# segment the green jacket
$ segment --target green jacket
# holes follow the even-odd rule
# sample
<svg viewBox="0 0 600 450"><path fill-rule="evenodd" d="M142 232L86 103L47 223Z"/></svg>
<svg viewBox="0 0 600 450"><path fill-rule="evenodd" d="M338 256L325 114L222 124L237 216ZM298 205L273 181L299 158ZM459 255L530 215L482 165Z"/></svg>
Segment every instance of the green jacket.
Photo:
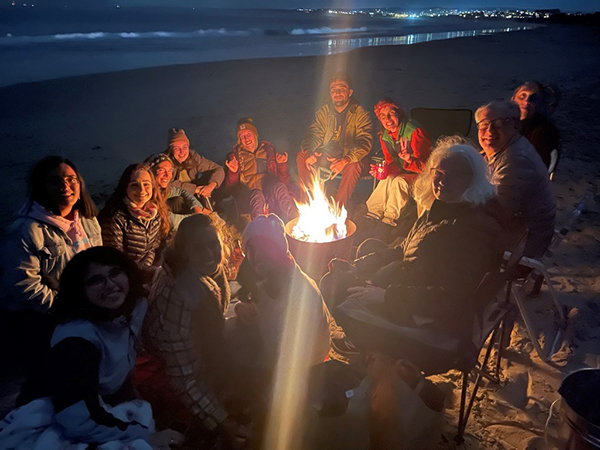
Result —
<svg viewBox="0 0 600 450"><path fill-rule="evenodd" d="M363 109L355 100L351 99L346 118L346 129L344 139L344 156L349 158L351 163L358 162L368 155L372 147L373 140L372 133L372 122L368 112ZM315 114L315 120L310 127L306 136L301 144L301 151L306 151L311 153L328 144L335 135L336 131L339 127L334 114L332 105L326 104L319 109Z"/></svg>

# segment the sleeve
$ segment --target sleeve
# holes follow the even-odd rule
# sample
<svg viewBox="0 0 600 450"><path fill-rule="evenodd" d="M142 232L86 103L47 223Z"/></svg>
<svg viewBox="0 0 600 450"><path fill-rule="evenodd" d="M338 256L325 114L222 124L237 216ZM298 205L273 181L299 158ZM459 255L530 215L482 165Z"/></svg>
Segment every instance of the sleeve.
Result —
<svg viewBox="0 0 600 450"><path fill-rule="evenodd" d="M171 183L171 187L175 187L178 188L183 189L192 194L194 194L197 186L193 183L189 182L184 182L174 179Z"/></svg>
<svg viewBox="0 0 600 450"><path fill-rule="evenodd" d="M191 413L200 418L208 429L213 429L227 418L227 413L214 391L206 384L201 381L201 375L205 365L200 358L200 352L192 335L191 326L193 311L187 308L183 301L175 291L169 287L165 286L157 294L158 298L155 302L155 307L161 308L160 315L162 323L160 329L149 333L153 345L160 354L166 366L166 370L172 385L182 402Z"/></svg>
<svg viewBox="0 0 600 450"><path fill-rule="evenodd" d="M419 173L423 172L426 163L429 156L431 143L429 138L421 128L416 128L413 132L411 138L411 147L413 155L412 156L410 162L404 162L404 169L412 172Z"/></svg>
<svg viewBox="0 0 600 450"><path fill-rule="evenodd" d="M202 204L200 202L195 196L184 189L182 188L176 188L175 191L177 196L181 196L184 200L186 207L190 209L197 207L204 208Z"/></svg>
<svg viewBox="0 0 600 450"><path fill-rule="evenodd" d="M368 155L371 150L373 142L372 129L372 122L368 112L361 108L357 108L357 114L356 135L354 139L354 147L350 149L347 156L351 163L358 162Z"/></svg>
<svg viewBox="0 0 600 450"><path fill-rule="evenodd" d="M213 171L209 179L209 183L214 181L217 185L219 188L223 182L225 177L225 173L223 167L216 163L200 155L200 162L198 166L198 172L204 172Z"/></svg>
<svg viewBox="0 0 600 450"><path fill-rule="evenodd" d="M535 169L527 158L515 158L515 161L502 161L494 171L492 178L492 183L497 187L497 199L500 205L507 214L506 220L509 225L521 216L523 209L523 204L526 198L527 193L532 192L536 185L537 178Z"/></svg>
<svg viewBox="0 0 600 450"><path fill-rule="evenodd" d="M301 151L307 152L312 154L316 148L322 146L326 131L326 126L327 116L325 110L322 108L315 113L315 121L311 124L307 133L301 144Z"/></svg>
<svg viewBox="0 0 600 450"><path fill-rule="evenodd" d="M33 241L31 234L8 236L3 246L2 267L2 279L3 292L1 298L5 299L3 303L9 301L18 305L18 309L22 308L45 312L50 308L57 293L58 286L51 286L43 278L41 274L41 258L40 251Z"/></svg>
<svg viewBox="0 0 600 450"><path fill-rule="evenodd" d="M89 442L105 443L109 440L126 440L148 437L153 430L134 420L122 420L116 417L100 404L99 387L99 371L101 359L101 354L94 344L82 338L67 338L57 344L50 350L49 357L50 366L48 376L50 383L50 393L57 415L57 419L59 423L67 418L73 419L73 414L77 414L76 421L72 420L64 427L67 435ZM72 411L64 411L71 407Z"/></svg>
<svg viewBox="0 0 600 450"><path fill-rule="evenodd" d="M114 214L109 217L101 217L102 239L103 245L106 246L115 248L123 252L124 250L124 227L122 221Z"/></svg>

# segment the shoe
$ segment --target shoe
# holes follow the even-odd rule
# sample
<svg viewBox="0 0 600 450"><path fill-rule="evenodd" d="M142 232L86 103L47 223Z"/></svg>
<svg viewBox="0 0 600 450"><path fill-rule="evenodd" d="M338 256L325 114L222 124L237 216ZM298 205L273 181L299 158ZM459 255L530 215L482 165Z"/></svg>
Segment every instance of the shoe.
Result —
<svg viewBox="0 0 600 450"><path fill-rule="evenodd" d="M385 217L382 219L382 223L383 223L390 226L395 227L397 226L396 222L392 219Z"/></svg>

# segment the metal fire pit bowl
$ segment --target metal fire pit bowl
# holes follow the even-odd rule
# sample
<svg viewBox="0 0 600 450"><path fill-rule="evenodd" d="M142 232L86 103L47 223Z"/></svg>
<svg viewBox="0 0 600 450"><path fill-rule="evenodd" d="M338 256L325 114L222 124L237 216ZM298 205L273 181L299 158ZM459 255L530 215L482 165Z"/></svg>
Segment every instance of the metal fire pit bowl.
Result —
<svg viewBox="0 0 600 450"><path fill-rule="evenodd" d="M297 223L298 219L293 219L286 224L285 229L287 235L290 251L303 271L307 274L314 280L318 282L323 275L328 271L327 266L331 259L336 258L351 260L355 259L352 253L353 238L356 231L356 225L350 220L346 220L347 234L345 238L330 242L320 243L308 242L296 239L292 235L292 230Z"/></svg>

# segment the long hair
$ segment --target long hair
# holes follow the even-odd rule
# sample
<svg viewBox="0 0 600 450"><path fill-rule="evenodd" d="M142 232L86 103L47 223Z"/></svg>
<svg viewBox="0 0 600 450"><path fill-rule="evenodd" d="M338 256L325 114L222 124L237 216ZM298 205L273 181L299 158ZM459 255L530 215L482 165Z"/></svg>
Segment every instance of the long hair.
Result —
<svg viewBox="0 0 600 450"><path fill-rule="evenodd" d="M205 233L207 229L212 228L216 231L217 236L221 245L221 266L225 265L226 259L224 249L223 232L221 224L210 216L201 214L195 214L184 219L180 224L174 238L165 251L165 261L174 274L179 274L189 265L187 248L192 236L196 234Z"/></svg>
<svg viewBox="0 0 600 450"><path fill-rule="evenodd" d="M433 180L432 175L432 168L437 167L441 160L453 155L457 155L463 158L468 162L473 174L470 184L461 197L461 202L477 205L483 204L495 196L496 192L495 188L490 182L488 178L489 174L487 166L483 158L475 148L470 141L460 136L456 135L440 138L436 143L435 148L431 154L427 162L424 170L419 176L415 182L413 188L413 196L420 207L424 210L430 209L435 199L432 184Z"/></svg>
<svg viewBox="0 0 600 450"><path fill-rule="evenodd" d="M153 173L147 164L132 164L125 169L113 193L106 203L100 214L101 217L110 217L115 214L118 210L126 208L123 200L126 196L127 188L133 174L138 171L144 171L148 173L152 181L152 196L150 200L156 204L161 222L161 229L164 236L168 235L170 231L170 227L168 211L165 198L160 188L157 183Z"/></svg>
<svg viewBox="0 0 600 450"><path fill-rule="evenodd" d="M145 296L146 292L143 287L142 274L136 264L122 252L111 247L93 247L75 255L67 264L61 275L59 292L53 303L50 312L61 322L80 318L93 321L104 320L120 313L127 315L132 311L137 300ZM89 269L92 264L118 267L126 274L129 284L129 291L123 305L115 311L108 310L95 305L89 302L85 294L85 279Z"/></svg>
<svg viewBox="0 0 600 450"><path fill-rule="evenodd" d="M59 214L58 206L49 198L46 188L46 179L49 172L59 167L60 164L66 164L74 171L79 182L80 190L80 195L79 200L75 203L74 208L78 210L80 215L86 218L93 218L99 213L88 192L83 178L72 161L57 155L51 155L39 160L33 167L29 176L28 185L29 197L26 209L29 210L34 202L38 203L46 209L55 214Z"/></svg>

